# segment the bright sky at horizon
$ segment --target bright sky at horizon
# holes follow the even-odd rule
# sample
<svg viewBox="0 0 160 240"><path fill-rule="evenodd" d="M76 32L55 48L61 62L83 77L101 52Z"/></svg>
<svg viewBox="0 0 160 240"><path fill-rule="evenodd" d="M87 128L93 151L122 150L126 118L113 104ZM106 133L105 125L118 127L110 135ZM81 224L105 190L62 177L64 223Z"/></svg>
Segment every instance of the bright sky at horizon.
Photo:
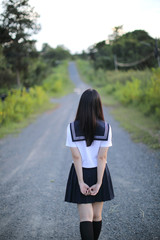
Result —
<svg viewBox="0 0 160 240"><path fill-rule="evenodd" d="M135 0L133 1L125 0L58 0L28 0L31 6L35 7L35 11L41 16L38 21L41 25L41 31L32 37L37 40L37 48L40 49L43 43L47 43L54 48L58 45L63 45L73 53L85 50L90 46L98 42L108 39L108 35L112 34L113 27L123 25L123 29L124 33L138 29L142 29L149 33L150 36L160 38L160 32L158 24L160 17L160 0Z"/></svg>

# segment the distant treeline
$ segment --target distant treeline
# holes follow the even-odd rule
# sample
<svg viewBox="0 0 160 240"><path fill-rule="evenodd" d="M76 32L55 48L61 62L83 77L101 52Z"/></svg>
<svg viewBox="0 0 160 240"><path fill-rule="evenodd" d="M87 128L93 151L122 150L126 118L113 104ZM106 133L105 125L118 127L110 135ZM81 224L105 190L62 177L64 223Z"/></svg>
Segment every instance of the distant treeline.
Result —
<svg viewBox="0 0 160 240"><path fill-rule="evenodd" d="M155 39L150 36L146 31L142 30L137 30L130 32L128 32L122 35L120 34L122 31L122 25L114 28L113 34L110 35L108 41L105 40L97 43L89 48L88 51L82 53L79 56L84 59L90 59L95 69L109 69L107 70L118 69L125 70L132 69L136 69L140 70L146 68L157 67L160 63L160 61L158 65L158 58L160 57L158 52L160 47L160 39Z"/></svg>
<svg viewBox="0 0 160 240"><path fill-rule="evenodd" d="M70 58L70 54L68 50L66 50L63 46L59 46L55 48L50 47L47 43L43 45L42 50L38 52L35 47L34 52L35 56L33 57L29 57L25 59L26 63L25 64L24 69L21 69L20 74L20 84L21 88L22 86L27 88L31 87L35 85L41 85L43 81L47 76L51 74L53 70L52 69L58 65L65 59L66 59ZM2 44L0 47L0 94L3 93L9 89L13 87L17 87L18 86L17 81L17 76L16 72L8 61L7 57L4 54Z"/></svg>
<svg viewBox="0 0 160 240"><path fill-rule="evenodd" d="M152 70L148 69L141 71L136 70L122 71L112 71L101 69L95 70L89 61L82 60L78 60L77 63L80 72L84 79L85 80L94 87L102 89L104 95L111 95L122 104L126 106L133 106L140 110L145 116L154 116L156 120L160 121L160 68L155 68L157 69L152 68Z"/></svg>

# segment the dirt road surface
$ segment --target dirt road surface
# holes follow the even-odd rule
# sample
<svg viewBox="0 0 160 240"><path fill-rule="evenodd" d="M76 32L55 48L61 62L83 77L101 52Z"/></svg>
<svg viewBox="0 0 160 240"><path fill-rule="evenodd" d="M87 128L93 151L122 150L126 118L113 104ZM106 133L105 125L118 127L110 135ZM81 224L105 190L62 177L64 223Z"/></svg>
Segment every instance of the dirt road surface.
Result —
<svg viewBox="0 0 160 240"><path fill-rule="evenodd" d="M34 122L24 129L16 136L12 135L0 140L0 240L47 240L51 239L58 240L76 240L80 239L79 228L79 221L76 204L64 203L64 197L67 178L71 163L71 154L69 149L65 147L66 129L68 123L74 120L80 95L88 86L83 83L78 74L75 64L71 62L69 65L69 71L71 79L75 84L74 92L60 99L51 99L59 103L59 107L53 111L49 111L43 114ZM108 158L108 165L111 173L115 194L115 199L104 204L103 219L103 225L100 240L160 240L160 169L160 152L148 149L145 145L134 143L127 132L123 130L111 115L109 109L104 107L105 120L111 124L113 133L113 147L109 149Z"/></svg>

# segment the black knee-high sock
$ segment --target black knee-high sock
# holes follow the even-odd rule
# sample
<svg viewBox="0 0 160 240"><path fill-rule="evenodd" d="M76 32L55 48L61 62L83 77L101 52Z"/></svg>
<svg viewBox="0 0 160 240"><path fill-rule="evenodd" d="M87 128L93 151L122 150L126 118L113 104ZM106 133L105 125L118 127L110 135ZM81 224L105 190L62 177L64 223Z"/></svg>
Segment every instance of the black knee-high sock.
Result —
<svg viewBox="0 0 160 240"><path fill-rule="evenodd" d="M95 222L97 221L93 221L93 228L94 236L94 240L97 240L100 234L102 225L102 220L100 221Z"/></svg>
<svg viewBox="0 0 160 240"><path fill-rule="evenodd" d="M81 239L84 240L94 240L93 227L93 223L89 221L83 221L85 222L80 222L80 227Z"/></svg>

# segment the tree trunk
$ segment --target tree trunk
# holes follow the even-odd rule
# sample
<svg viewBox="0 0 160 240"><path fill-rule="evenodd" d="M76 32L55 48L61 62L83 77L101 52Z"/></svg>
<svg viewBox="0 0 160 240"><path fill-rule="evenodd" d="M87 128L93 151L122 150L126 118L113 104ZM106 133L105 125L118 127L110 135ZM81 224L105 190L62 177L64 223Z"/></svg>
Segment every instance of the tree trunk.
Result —
<svg viewBox="0 0 160 240"><path fill-rule="evenodd" d="M18 69L16 70L17 80L17 84L20 89L21 86L20 77L20 73Z"/></svg>

